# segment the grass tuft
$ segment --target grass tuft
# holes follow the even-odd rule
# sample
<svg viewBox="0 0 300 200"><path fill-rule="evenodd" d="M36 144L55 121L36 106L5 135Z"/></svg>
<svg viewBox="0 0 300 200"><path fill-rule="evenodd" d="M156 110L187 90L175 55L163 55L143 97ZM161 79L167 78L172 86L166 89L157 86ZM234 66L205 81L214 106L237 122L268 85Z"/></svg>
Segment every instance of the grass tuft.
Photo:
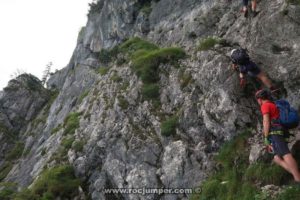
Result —
<svg viewBox="0 0 300 200"><path fill-rule="evenodd" d="M163 136L167 136L167 137L171 135L174 135L176 132L176 128L178 124L178 118L176 115L171 117L170 118L163 122L162 121L161 128L161 133Z"/></svg>
<svg viewBox="0 0 300 200"><path fill-rule="evenodd" d="M223 41L217 38L213 37L208 37L206 38L201 40L198 46L198 51L206 51L212 49L215 45L223 42Z"/></svg>
<svg viewBox="0 0 300 200"><path fill-rule="evenodd" d="M80 113L75 112L71 113L65 118L63 127L65 128L64 133L64 135L70 134L74 134L76 129L79 128L79 120L80 120L79 118L81 114L81 113Z"/></svg>

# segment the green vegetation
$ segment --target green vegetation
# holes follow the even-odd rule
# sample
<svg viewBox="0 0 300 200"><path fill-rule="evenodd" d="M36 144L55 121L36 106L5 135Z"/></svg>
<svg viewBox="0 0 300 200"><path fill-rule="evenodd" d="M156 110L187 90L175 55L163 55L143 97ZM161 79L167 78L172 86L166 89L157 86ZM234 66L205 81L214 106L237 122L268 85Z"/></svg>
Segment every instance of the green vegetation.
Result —
<svg viewBox="0 0 300 200"><path fill-rule="evenodd" d="M218 38L212 37L208 37L206 38L201 40L198 46L198 50L201 51L205 51L213 48L216 44L220 44L224 43L224 40Z"/></svg>
<svg viewBox="0 0 300 200"><path fill-rule="evenodd" d="M287 2L293 5L300 5L300 0L288 0Z"/></svg>
<svg viewBox="0 0 300 200"><path fill-rule="evenodd" d="M78 141L78 140L74 142L73 149L77 152L82 152L85 144L87 142L80 140L82 141Z"/></svg>
<svg viewBox="0 0 300 200"><path fill-rule="evenodd" d="M12 199L14 194L15 194L15 191L11 189L7 188L5 188L1 190L0 193L0 199L3 200L10 200Z"/></svg>
<svg viewBox="0 0 300 200"><path fill-rule="evenodd" d="M5 139L8 139L12 141L15 141L16 139L16 133L15 135L11 129L10 131L8 127L6 127L6 125L1 122L0 123L0 132L4 134L4 135L8 137Z"/></svg>
<svg viewBox="0 0 300 200"><path fill-rule="evenodd" d="M79 128L79 120L80 120L79 118L81 114L81 113L80 113L75 112L71 113L65 118L63 127L65 128L64 133L64 135L70 134L74 134L76 129Z"/></svg>
<svg viewBox="0 0 300 200"><path fill-rule="evenodd" d="M49 99L44 109L43 117L42 118L44 119L40 120L40 121L44 123L44 120L45 122L48 116L48 113L50 109L51 106L59 94L59 91L57 90L50 90L49 93ZM35 123L34 123L35 125L38 124L36 120ZM39 119L35 119L37 120Z"/></svg>
<svg viewBox="0 0 300 200"><path fill-rule="evenodd" d="M161 134L165 136L167 136L174 135L176 132L176 128L178 124L178 116L174 115L176 116L173 116L166 120L167 121L162 122L161 127Z"/></svg>
<svg viewBox="0 0 300 200"><path fill-rule="evenodd" d="M68 136L70 137L65 137L63 138L61 143L62 147L64 147L66 149L70 149L71 148L74 141L75 141L75 137L73 136Z"/></svg>
<svg viewBox="0 0 300 200"><path fill-rule="evenodd" d="M41 151L41 156L44 156L47 152L45 146Z"/></svg>
<svg viewBox="0 0 300 200"><path fill-rule="evenodd" d="M173 47L169 48L165 48L156 50L148 51L144 51L143 53L139 53L139 56L135 56L133 60L133 68L144 83L156 83L159 79L159 77L158 68L160 64L164 64L168 63L175 64L178 60L183 58L185 57L185 53L182 49Z"/></svg>
<svg viewBox="0 0 300 200"><path fill-rule="evenodd" d="M128 108L129 104L127 100L126 100L124 96L118 96L118 105L124 110L126 110Z"/></svg>
<svg viewBox="0 0 300 200"><path fill-rule="evenodd" d="M17 184L16 183L6 182L0 182L0 189L1 187L0 195L0 199L3 200L12 200L14 196L15 192L17 188Z"/></svg>
<svg viewBox="0 0 300 200"><path fill-rule="evenodd" d="M300 187L298 186L292 186L288 187L281 193L279 195L276 199L277 200L293 200L300 199Z"/></svg>
<svg viewBox="0 0 300 200"><path fill-rule="evenodd" d="M38 179L34 183L30 189L25 189L16 195L15 200L53 200L59 197L63 199L71 199L78 194L78 188L80 185L80 180L75 177L74 172L72 166L66 165L55 167L51 169L48 169L41 173Z"/></svg>
<svg viewBox="0 0 300 200"><path fill-rule="evenodd" d="M180 81L180 85L181 89L182 89L189 85L193 80L192 78L193 78L191 74L190 73L186 73L182 71L180 71L178 77Z"/></svg>
<svg viewBox="0 0 300 200"><path fill-rule="evenodd" d="M100 12L103 5L103 2L101 1L94 1L88 4L89 6L89 10L87 16L90 17L94 15L96 13Z"/></svg>
<svg viewBox="0 0 300 200"><path fill-rule="evenodd" d="M115 72L114 72L110 79L114 82L121 82L122 80L122 78Z"/></svg>
<svg viewBox="0 0 300 200"><path fill-rule="evenodd" d="M11 170L13 166L14 165L10 162L5 162L0 168L0 181L2 181L8 174Z"/></svg>
<svg viewBox="0 0 300 200"><path fill-rule="evenodd" d="M9 92L14 92L20 89L20 86L23 86L30 91L39 91L44 88L43 87L41 80L38 79L38 78L31 74L30 74L25 73L21 74L14 79L10 80L8 86L4 88L4 91ZM23 83L19 81L22 80L23 80L25 84L26 85L21 84Z"/></svg>
<svg viewBox="0 0 300 200"><path fill-rule="evenodd" d="M80 104L83 100L89 93L90 90L86 90L79 96L78 103Z"/></svg>
<svg viewBox="0 0 300 200"><path fill-rule="evenodd" d="M6 155L5 159L9 161L11 161L17 159L22 155L24 148L24 143L20 142L16 143L13 149Z"/></svg>
<svg viewBox="0 0 300 200"><path fill-rule="evenodd" d="M127 90L128 86L129 88L130 82L128 81L124 81L122 85L120 86L120 90L124 90L122 91Z"/></svg>
<svg viewBox="0 0 300 200"><path fill-rule="evenodd" d="M193 199L216 199L220 200L231 199L253 199L254 195L259 192L247 182L243 180L243 176L247 167L248 163L248 157L249 151L247 148L247 140L249 133L247 132L242 134L230 141L225 144L220 151L218 156L216 157L216 161L220 164L222 168L216 173L212 176L206 180L202 186L202 193L197 195L193 196ZM246 188L248 190L241 190Z"/></svg>
<svg viewBox="0 0 300 200"><path fill-rule="evenodd" d="M143 85L142 92L145 99L150 99L154 101L159 97L159 88L157 83L160 79L159 74L159 68L160 64L165 64L169 63L175 67L179 67L178 61L186 56L186 55L183 49L175 47L165 48L160 48L154 44L136 37L129 39L122 44L113 48L112 50L104 50L99 54L100 59L109 62L112 60L108 58L117 58L114 60L118 60L118 54L122 53L123 55L121 64L128 60L132 60L132 68L143 82L144 86ZM110 79L115 82L119 82L123 81L121 77L115 72ZM151 1L146 1L141 4L146 7L145 8L151 5ZM101 69L100 67L99 72L102 75L107 73L107 69ZM128 84L123 86L127 89Z"/></svg>
<svg viewBox="0 0 300 200"><path fill-rule="evenodd" d="M41 198L38 195L34 194L31 190L27 189L25 189L23 190L17 194L14 198L14 200L38 200ZM50 200L52 199L47 199Z"/></svg>
<svg viewBox="0 0 300 200"><path fill-rule="evenodd" d="M63 163L67 162L67 154L69 149L66 149L63 145L59 147L57 151L53 154L50 160L50 161L54 161L53 160L57 162L55 163Z"/></svg>
<svg viewBox="0 0 300 200"><path fill-rule="evenodd" d="M34 91L40 91L43 87L41 80L40 80L36 77L30 74L23 74L20 76L24 76L22 77L26 78L27 82L26 80L26 86L29 90Z"/></svg>
<svg viewBox="0 0 300 200"><path fill-rule="evenodd" d="M159 90L159 85L155 83L156 84L147 84L143 85L142 89L142 93L143 97L147 100L153 99L157 99L159 96L160 95Z"/></svg>
<svg viewBox="0 0 300 200"><path fill-rule="evenodd" d="M107 64L112 61L110 60L112 59L109 51L110 50L102 49L99 54L99 59L101 63Z"/></svg>
<svg viewBox="0 0 300 200"><path fill-rule="evenodd" d="M102 74L102 76L108 73L109 69L108 67L100 67L98 71L101 76Z"/></svg>
<svg viewBox="0 0 300 200"><path fill-rule="evenodd" d="M104 64L107 64L116 59L119 52L119 47L117 46L111 49L102 49L99 53L98 57L100 62Z"/></svg>
<svg viewBox="0 0 300 200"><path fill-rule="evenodd" d="M121 52L125 53L129 53L127 54L131 55L139 50L145 50L149 51L158 49L159 48L155 45L147 41L145 41L139 38L135 37L133 38L132 38L123 43L119 48Z"/></svg>
<svg viewBox="0 0 300 200"><path fill-rule="evenodd" d="M64 125L60 124L59 125L51 130L51 134L54 134L60 130L63 126Z"/></svg>
<svg viewBox="0 0 300 200"><path fill-rule="evenodd" d="M280 185L283 181L288 175L288 173L282 169L282 168L277 165L271 165L271 167L269 162L268 164L266 163L258 162L248 167L245 173L245 179L250 182L255 183L259 182L265 185L269 183L271 183L275 185Z"/></svg>
<svg viewBox="0 0 300 200"><path fill-rule="evenodd" d="M140 77L144 84L142 88L142 94L145 100L151 100L149 99L156 100L159 96L159 85L156 83L160 80L159 73L159 68L160 64L170 63L174 66L177 66L178 60L184 58L186 54L182 49L174 47L168 48L164 48L160 49L155 45L146 41L142 40L139 38L132 38L120 46L120 50L127 52L132 61L132 67L136 74Z"/></svg>
<svg viewBox="0 0 300 200"><path fill-rule="evenodd" d="M141 12L145 13L144 14L149 16L152 11L151 3L147 3L149 4L145 4L141 9Z"/></svg>
<svg viewBox="0 0 300 200"><path fill-rule="evenodd" d="M265 163L261 161L250 165L248 160L249 154L249 144L246 142L251 132L247 131L239 135L232 140L224 144L216 158L216 162L218 162L221 168L204 182L201 187L202 191L200 194L194 194L191 200L201 199L210 200L214 199L223 200L231 199L248 200L254 199L259 200L271 199L275 200L288 199L297 199L300 195L300 189L292 187L292 193L289 191L285 191L276 198L275 199L271 198L268 194L260 191L260 186L272 184L279 185L286 181L287 173L283 169L278 166L272 165L269 161Z"/></svg>

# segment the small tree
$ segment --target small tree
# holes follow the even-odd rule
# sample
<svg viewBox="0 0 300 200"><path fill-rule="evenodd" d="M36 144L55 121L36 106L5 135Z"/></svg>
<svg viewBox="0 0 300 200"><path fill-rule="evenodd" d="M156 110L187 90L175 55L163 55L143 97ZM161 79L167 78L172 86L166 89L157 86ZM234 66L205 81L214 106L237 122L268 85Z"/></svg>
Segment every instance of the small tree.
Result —
<svg viewBox="0 0 300 200"><path fill-rule="evenodd" d="M54 63L50 62L46 65L46 67L43 73L42 80L42 85L46 85L45 84L50 76L50 74L51 68L53 64Z"/></svg>

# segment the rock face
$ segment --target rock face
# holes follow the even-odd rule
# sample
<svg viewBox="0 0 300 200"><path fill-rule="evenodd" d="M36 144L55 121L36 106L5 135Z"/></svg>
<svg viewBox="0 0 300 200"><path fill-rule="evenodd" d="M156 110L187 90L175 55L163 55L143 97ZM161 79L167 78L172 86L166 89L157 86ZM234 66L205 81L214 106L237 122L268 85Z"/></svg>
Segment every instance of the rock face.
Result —
<svg viewBox="0 0 300 200"><path fill-rule="evenodd" d="M35 77L29 74L22 74L15 79L10 81L4 91L2 95L1 101L1 105L2 113L6 115L12 126L16 131L19 130L29 123L29 121L32 120L45 104L49 95L48 95L46 90L43 87L39 80Z"/></svg>
<svg viewBox="0 0 300 200"><path fill-rule="evenodd" d="M274 81L285 88L287 98L294 107L299 108L300 48L300 6L289 4L282 0L270 1L261 1L258 5L260 12L258 16L245 19L239 14L239 1L161 0L157 1L127 0L99 0L91 9L88 22L78 37L78 43L68 66L52 75L47 86L58 91L57 95L52 95L51 101L45 90L41 88L30 93L22 77L10 82L1 99L0 122L7 128L18 132L25 145L22 157L14 162L14 166L6 176L5 181L16 182L22 187L27 187L35 180L43 168L67 162L73 165L77 176L87 183L86 193L94 199L188 199L189 194L105 194L102 190L110 188L193 188L198 186L215 167L213 157L223 143L249 127L256 128L259 121L259 111L253 96L253 91L245 94L239 87L237 74L230 69L230 60L228 55L231 49L241 46L247 48L251 57ZM159 66L159 97L160 107L156 107L154 102L141 97L143 83L132 68L132 62L120 62L122 57L114 57L107 62L101 59L104 52L134 36L139 36L162 47L175 45L183 48L188 56L180 62L180 69L166 63ZM65 160L56 160L63 140L69 137L66 133L69 113L77 113L78 122L74 129L72 145L66 149ZM172 115L178 115L176 133L168 137L161 134L161 124ZM204 41L208 37L216 37L224 40L204 51L199 51L199 41ZM256 161L258 153L253 148L251 161ZM100 68L107 70L99 75ZM1 147L8 143L1 140Z"/></svg>

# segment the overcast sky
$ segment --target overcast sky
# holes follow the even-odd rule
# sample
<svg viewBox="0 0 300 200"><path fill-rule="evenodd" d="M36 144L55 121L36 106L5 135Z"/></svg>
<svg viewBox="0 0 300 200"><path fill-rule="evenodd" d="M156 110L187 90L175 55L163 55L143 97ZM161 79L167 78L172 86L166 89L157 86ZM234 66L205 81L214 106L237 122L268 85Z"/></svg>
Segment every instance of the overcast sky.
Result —
<svg viewBox="0 0 300 200"><path fill-rule="evenodd" d="M0 90L7 85L11 75L15 73L18 69L34 75L41 79L42 73L49 62L53 62L52 71L65 67L68 63L71 57L73 51L76 45L77 36L81 27L86 25L87 17L87 13L89 8L88 4L92 0L0 0L0 25L1 29L0 34Z"/></svg>

